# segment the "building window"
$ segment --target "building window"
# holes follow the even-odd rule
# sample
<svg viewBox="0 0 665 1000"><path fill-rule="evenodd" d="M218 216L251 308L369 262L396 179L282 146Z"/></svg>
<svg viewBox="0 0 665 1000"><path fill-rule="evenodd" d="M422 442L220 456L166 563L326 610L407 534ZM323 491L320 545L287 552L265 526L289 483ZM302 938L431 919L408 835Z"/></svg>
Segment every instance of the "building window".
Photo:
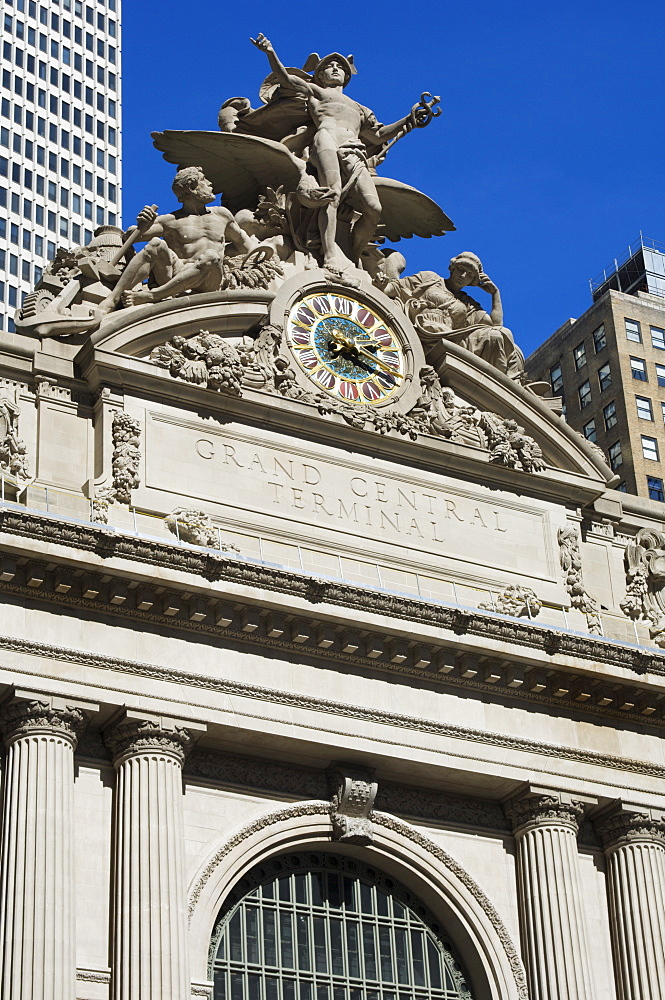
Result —
<svg viewBox="0 0 665 1000"><path fill-rule="evenodd" d="M665 330L661 328L651 326L650 329L653 347L661 350L665 350Z"/></svg>
<svg viewBox="0 0 665 1000"><path fill-rule="evenodd" d="M584 342L583 342L573 349L573 356L576 370L578 370L586 364L586 351Z"/></svg>
<svg viewBox="0 0 665 1000"><path fill-rule="evenodd" d="M636 402L638 418L649 421L653 421L652 403L649 398L636 396Z"/></svg>
<svg viewBox="0 0 665 1000"><path fill-rule="evenodd" d="M587 379L578 389L578 392L581 410L590 404L592 398L590 384Z"/></svg>
<svg viewBox="0 0 665 1000"><path fill-rule="evenodd" d="M596 442L596 429L595 420L593 419L583 426L583 431L584 435L588 440L592 442Z"/></svg>
<svg viewBox="0 0 665 1000"><path fill-rule="evenodd" d="M606 430L609 430L617 424L617 418L615 401L611 401L608 405L604 407L603 412L604 421Z"/></svg>
<svg viewBox="0 0 665 1000"><path fill-rule="evenodd" d="M626 318L625 321L626 338L631 341L639 343L643 342L642 341L640 322Z"/></svg>
<svg viewBox="0 0 665 1000"><path fill-rule="evenodd" d="M663 485L663 479L651 476L647 476L647 484L649 496L650 499L665 502L665 495Z"/></svg>
<svg viewBox="0 0 665 1000"><path fill-rule="evenodd" d="M563 387L563 379L561 367L559 364L550 369L550 381L552 386L552 390L555 394L562 391Z"/></svg>
<svg viewBox="0 0 665 1000"><path fill-rule="evenodd" d="M608 363L602 366L598 371L598 378L601 391L605 390L611 386L612 382L610 367L609 361Z"/></svg>
<svg viewBox="0 0 665 1000"><path fill-rule="evenodd" d="M612 470L616 470L623 462L621 444L618 440L608 448L609 463Z"/></svg>
<svg viewBox="0 0 665 1000"><path fill-rule="evenodd" d="M656 368L657 384L662 387L665 387L665 366L656 364L655 367Z"/></svg>
<svg viewBox="0 0 665 1000"><path fill-rule="evenodd" d="M644 458L655 461L659 461L658 443L654 438L641 435L642 447Z"/></svg>
<svg viewBox="0 0 665 1000"><path fill-rule="evenodd" d="M635 379L643 381L648 381L645 362L641 359L630 357L632 377Z"/></svg>
<svg viewBox="0 0 665 1000"><path fill-rule="evenodd" d="M627 493L627 486L625 482L623 482L614 488L618 491L623 493Z"/></svg>
<svg viewBox="0 0 665 1000"><path fill-rule="evenodd" d="M404 886L379 870L339 855L308 851L301 854L287 854L250 871L243 881L243 890L227 902L215 921L210 948L215 996L270 1000L300 998L391 997L450 1000L472 997L462 965L440 924Z"/></svg>

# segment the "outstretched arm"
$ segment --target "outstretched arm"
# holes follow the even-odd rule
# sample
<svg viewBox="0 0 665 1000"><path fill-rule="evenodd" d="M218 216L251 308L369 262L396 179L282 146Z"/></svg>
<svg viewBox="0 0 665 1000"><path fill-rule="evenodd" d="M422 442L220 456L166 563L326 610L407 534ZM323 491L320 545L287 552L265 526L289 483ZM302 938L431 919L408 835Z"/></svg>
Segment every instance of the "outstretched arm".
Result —
<svg viewBox="0 0 665 1000"><path fill-rule="evenodd" d="M307 82L288 73L288 72L277 55L270 41L260 32L256 39L250 38L250 41L260 50L266 53L271 68L281 83L289 86L301 93L306 94L310 92L310 88Z"/></svg>

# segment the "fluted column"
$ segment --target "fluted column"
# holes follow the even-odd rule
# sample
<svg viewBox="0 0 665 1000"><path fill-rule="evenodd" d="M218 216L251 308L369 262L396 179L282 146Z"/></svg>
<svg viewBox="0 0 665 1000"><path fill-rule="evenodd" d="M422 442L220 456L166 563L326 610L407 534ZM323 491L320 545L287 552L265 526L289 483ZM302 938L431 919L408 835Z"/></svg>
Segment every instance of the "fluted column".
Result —
<svg viewBox="0 0 665 1000"><path fill-rule="evenodd" d="M190 992L186 931L186 897L183 856L182 765L195 736L206 727L194 723L126 711L118 722L104 734L113 756L117 774L115 810L115 900L113 977L113 1000L188 1000Z"/></svg>
<svg viewBox="0 0 665 1000"><path fill-rule="evenodd" d="M0 993L2 1000L74 1000L76 976L74 905L74 835L73 802L74 776L73 751L94 705L17 690L0 709L0 731L6 747L0 859Z"/></svg>
<svg viewBox="0 0 665 1000"><path fill-rule="evenodd" d="M608 892L613 950L618 1000L661 1000L665 994L665 814L635 806L617 804L597 820L596 827L607 857Z"/></svg>
<svg viewBox="0 0 665 1000"><path fill-rule="evenodd" d="M589 953L583 908L577 844L578 826L586 804L569 795L533 787L507 805L507 814L513 825L517 846L518 887L523 947L528 976L530 1000L592 1000L595 994L590 971Z"/></svg>

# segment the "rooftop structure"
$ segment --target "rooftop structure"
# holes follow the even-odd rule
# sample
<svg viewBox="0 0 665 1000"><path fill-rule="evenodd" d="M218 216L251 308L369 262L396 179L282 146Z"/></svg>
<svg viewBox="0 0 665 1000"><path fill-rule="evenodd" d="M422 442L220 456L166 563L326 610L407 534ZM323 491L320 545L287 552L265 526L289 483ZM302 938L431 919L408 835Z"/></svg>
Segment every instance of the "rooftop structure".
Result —
<svg viewBox="0 0 665 1000"><path fill-rule="evenodd" d="M607 290L612 289L633 295L640 291L659 296L665 297L665 244L645 238L640 231L639 238L629 246L593 279L589 279L593 300L597 301Z"/></svg>
<svg viewBox="0 0 665 1000"><path fill-rule="evenodd" d="M3 33L0 95L0 329L14 331L14 312L39 278L47 262L53 259L57 247L69 247L89 242L97 226L118 223L121 200L121 129L120 0L102 0L87 4L77 0L7 0L3 5Z"/></svg>

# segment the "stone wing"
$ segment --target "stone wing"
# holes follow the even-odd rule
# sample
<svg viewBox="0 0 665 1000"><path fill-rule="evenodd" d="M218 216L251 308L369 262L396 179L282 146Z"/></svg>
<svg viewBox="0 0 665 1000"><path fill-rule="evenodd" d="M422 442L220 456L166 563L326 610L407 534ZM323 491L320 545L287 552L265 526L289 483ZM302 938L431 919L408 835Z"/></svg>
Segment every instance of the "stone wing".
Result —
<svg viewBox="0 0 665 1000"><path fill-rule="evenodd" d="M211 183L216 194L223 192L222 204L235 213L244 208L255 209L259 195L267 186L276 189L282 185L286 191L294 191L298 184L303 166L281 143L267 139L233 133L198 131L169 131L152 133L154 146L163 153L164 159L179 166L200 166Z"/></svg>
<svg viewBox="0 0 665 1000"><path fill-rule="evenodd" d="M456 231L454 224L432 199L416 189L391 178L378 176L374 178L378 195L383 207L377 234L393 242L416 235L425 238L442 235L447 232Z"/></svg>

